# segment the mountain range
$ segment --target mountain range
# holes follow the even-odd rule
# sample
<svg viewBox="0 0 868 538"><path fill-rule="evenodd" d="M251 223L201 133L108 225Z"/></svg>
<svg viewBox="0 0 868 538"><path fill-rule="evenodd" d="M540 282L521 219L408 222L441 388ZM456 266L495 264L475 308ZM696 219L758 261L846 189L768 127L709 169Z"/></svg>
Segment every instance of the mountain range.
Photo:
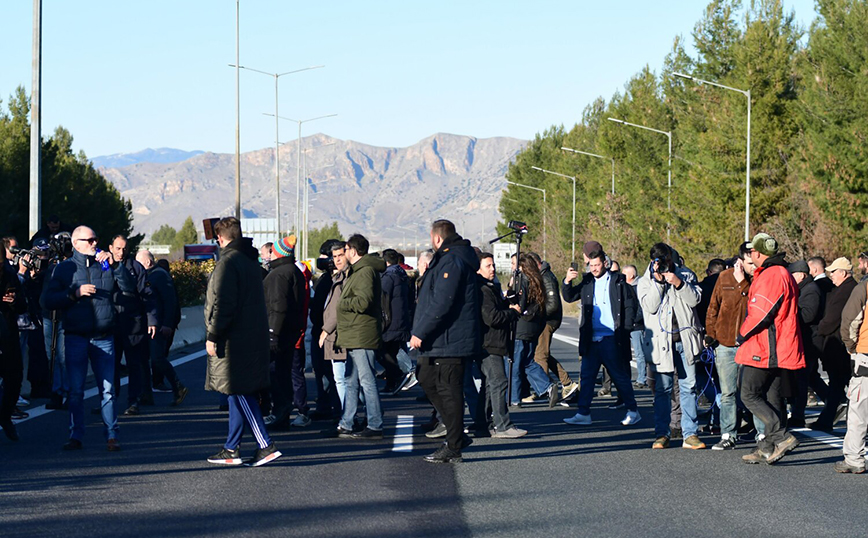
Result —
<svg viewBox="0 0 868 538"><path fill-rule="evenodd" d="M117 168L140 163L171 163L180 162L205 152L200 150L188 151L170 148L149 148L135 153L121 153L98 157L91 159L92 164L97 168Z"/></svg>
<svg viewBox="0 0 868 538"><path fill-rule="evenodd" d="M438 133L405 148L378 147L317 134L302 139L303 169L307 171L310 205L309 228L317 228L335 221L344 235L360 231L374 241L400 241L427 243L427 230L433 220L444 217L453 220L461 233L475 241L492 235L499 216L498 205L508 166L527 141L506 137L484 138ZM165 223L178 228L189 215L199 227L202 219L233 214L235 194L235 155L205 152L178 162L139 162L124 166L106 166L99 169L133 205L135 231L149 235ZM241 198L244 218L273 218L275 214L275 148L267 148L241 154ZM295 220L298 143L293 141L279 147L282 229L293 229Z"/></svg>

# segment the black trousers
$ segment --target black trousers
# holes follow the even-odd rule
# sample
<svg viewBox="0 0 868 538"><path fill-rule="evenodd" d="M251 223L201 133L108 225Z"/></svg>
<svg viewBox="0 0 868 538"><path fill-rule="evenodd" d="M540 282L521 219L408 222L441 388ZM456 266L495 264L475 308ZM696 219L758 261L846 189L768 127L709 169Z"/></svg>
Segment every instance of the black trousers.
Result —
<svg viewBox="0 0 868 538"><path fill-rule="evenodd" d="M761 449L767 452L773 451L775 446L783 441L786 433L785 424L782 420L781 373L780 369L775 368L769 369L757 368L750 366L743 366L739 380L739 388L742 401L755 418L761 420L765 427L765 439L759 443Z"/></svg>
<svg viewBox="0 0 868 538"><path fill-rule="evenodd" d="M128 372L127 399L127 406L135 404L142 395L152 395L152 386L150 382L150 339L147 334L139 335L116 334L114 339L115 361L115 389L116 397L119 398L120 386L120 367L121 360L125 355Z"/></svg>
<svg viewBox="0 0 868 538"><path fill-rule="evenodd" d="M386 376L386 387L393 388L397 386L401 381L404 375L398 364L397 357L403 343L400 341L393 341L391 342L383 342L381 346L380 351L377 355L378 362L384 367Z"/></svg>
<svg viewBox="0 0 868 538"><path fill-rule="evenodd" d="M17 331L12 335L10 335L8 345L2 345L3 354L0 354L0 376L3 380L2 400L0 400L0 422L7 422L11 420L11 416L17 403L20 393L23 376L23 362L18 342L19 337Z"/></svg>
<svg viewBox="0 0 868 538"><path fill-rule="evenodd" d="M850 356L842 342L837 338L833 336L828 338L824 348L822 360L823 366L829 377L828 392L824 400L825 405L817 420L818 424L828 427L834 426L833 421L839 405L845 401L845 392L850 380L851 374Z"/></svg>
<svg viewBox="0 0 868 538"><path fill-rule="evenodd" d="M464 430L464 396L463 387L465 364L463 358L440 358L427 357L419 359L417 378L425 393L440 415L447 430L446 441L450 449L460 451Z"/></svg>

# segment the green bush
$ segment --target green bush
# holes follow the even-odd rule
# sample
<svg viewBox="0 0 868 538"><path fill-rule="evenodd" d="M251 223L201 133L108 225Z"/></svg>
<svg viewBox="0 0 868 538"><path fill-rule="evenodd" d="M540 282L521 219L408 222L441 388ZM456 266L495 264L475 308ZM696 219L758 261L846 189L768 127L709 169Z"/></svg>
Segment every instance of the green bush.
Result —
<svg viewBox="0 0 868 538"><path fill-rule="evenodd" d="M215 266L215 262L212 260L202 262L180 261L171 262L170 267L178 299L182 307L194 306L204 304L205 296L209 277Z"/></svg>

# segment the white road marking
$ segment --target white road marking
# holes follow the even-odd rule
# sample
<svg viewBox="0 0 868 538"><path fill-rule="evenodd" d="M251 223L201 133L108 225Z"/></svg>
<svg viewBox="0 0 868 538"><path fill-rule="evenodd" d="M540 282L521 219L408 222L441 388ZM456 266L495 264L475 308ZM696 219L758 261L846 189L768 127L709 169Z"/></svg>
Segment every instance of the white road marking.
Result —
<svg viewBox="0 0 868 538"><path fill-rule="evenodd" d="M34 419L52 412L53 410L45 408L45 404L25 411L30 414L28 418L13 421L18 424ZM178 366L205 356L207 351L203 350L181 357L170 362L174 366ZM99 392L97 386L85 391L84 396L84 400L97 396ZM128 384L128 377L122 377L119 385L124 386Z"/></svg>
<svg viewBox="0 0 868 538"><path fill-rule="evenodd" d="M399 415L397 418L397 422L392 452L411 452L413 449L413 425L414 417L411 415Z"/></svg>

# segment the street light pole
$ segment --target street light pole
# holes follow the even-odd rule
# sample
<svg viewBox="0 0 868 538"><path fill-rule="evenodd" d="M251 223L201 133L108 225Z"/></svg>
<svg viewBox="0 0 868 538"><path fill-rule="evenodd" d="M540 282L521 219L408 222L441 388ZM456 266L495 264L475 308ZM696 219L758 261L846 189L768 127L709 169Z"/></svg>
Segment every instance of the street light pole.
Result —
<svg viewBox="0 0 868 538"><path fill-rule="evenodd" d="M236 219L241 220L241 179L240 156L240 41L239 37L240 31L240 0L236 0L236 60L235 64L236 68L236 121L235 144L236 183L235 194L235 215Z"/></svg>
<svg viewBox="0 0 868 538"><path fill-rule="evenodd" d="M276 220L276 232L279 237L281 233L280 189L279 165L279 144L278 95L279 97L278 84L279 78L283 76L296 73L326 67L321 65L304 68L282 73L272 73L248 67L235 65L230 66L273 77L275 86L275 111L274 115L275 119L275 183L276 191L275 198Z"/></svg>
<svg viewBox="0 0 868 538"><path fill-rule="evenodd" d="M609 120L624 126L628 126L653 132L667 136L668 140L668 149L669 153L668 160L668 184L667 207L668 214L667 231L667 242L671 242L671 219L672 215L671 208L672 176L672 135L671 131L666 131L660 130L614 118L608 117Z"/></svg>
<svg viewBox="0 0 868 538"><path fill-rule="evenodd" d="M543 193L543 258L547 258L546 251L547 236L546 229L546 219L547 205L546 190L541 188L535 187L528 185L507 181L508 184L533 190L538 191Z"/></svg>
<svg viewBox="0 0 868 538"><path fill-rule="evenodd" d="M419 230L417 229L408 228L396 225L397 228L402 230L409 231L413 231L414 245L414 254L417 259L417 265L418 263L418 239L417 235Z"/></svg>
<svg viewBox="0 0 868 538"><path fill-rule="evenodd" d="M561 150L597 158L605 160L610 160L611 162L612 173L611 178L611 191L612 195L615 195L615 159L588 152L583 151L570 148L566 147L561 147Z"/></svg>
<svg viewBox="0 0 868 538"><path fill-rule="evenodd" d="M32 69L31 106L30 176L29 209L29 232L31 237L37 233L41 225L42 200L41 147L41 58L42 0L33 0Z"/></svg>
<svg viewBox="0 0 868 538"><path fill-rule="evenodd" d="M576 221L576 177L563 174L547 170L532 165L532 169L540 171L544 173L572 180L573 184L572 218L572 228L571 251L571 260L575 260L575 243Z"/></svg>
<svg viewBox="0 0 868 538"><path fill-rule="evenodd" d="M746 187L745 202L745 241L750 241L750 197L751 181L750 177L751 165L751 159L750 155L751 149L751 94L750 90L742 90L706 80L699 79L690 75L674 72L673 76L684 79L690 80L700 85L706 84L742 94L747 98L747 125L746 170L746 178L745 183Z"/></svg>

